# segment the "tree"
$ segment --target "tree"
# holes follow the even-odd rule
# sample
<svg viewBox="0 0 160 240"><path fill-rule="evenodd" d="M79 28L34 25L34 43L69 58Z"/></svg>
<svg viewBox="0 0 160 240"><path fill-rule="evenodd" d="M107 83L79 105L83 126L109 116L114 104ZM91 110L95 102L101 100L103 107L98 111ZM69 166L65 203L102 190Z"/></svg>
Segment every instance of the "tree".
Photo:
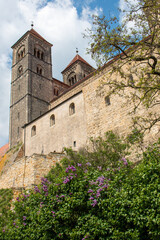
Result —
<svg viewBox="0 0 160 240"><path fill-rule="evenodd" d="M90 38L90 46L88 51L96 61L99 66L112 63L112 70L109 71L110 76L102 83L108 85L110 89L108 95L117 94L125 96L133 105L134 114L141 105L148 109L148 115L145 119L143 116L137 116L134 120L134 126L135 126L144 131L152 128L152 126L159 123L160 119L160 113L153 110L160 104L159 92L160 94L160 44L159 40L160 32L160 0L138 0L134 2L129 0L126 0L126 9L121 12L122 19L121 23L116 17L113 17L108 20L103 17L94 16L93 24L93 28L87 31L85 36ZM120 78L116 78L118 74Z"/></svg>

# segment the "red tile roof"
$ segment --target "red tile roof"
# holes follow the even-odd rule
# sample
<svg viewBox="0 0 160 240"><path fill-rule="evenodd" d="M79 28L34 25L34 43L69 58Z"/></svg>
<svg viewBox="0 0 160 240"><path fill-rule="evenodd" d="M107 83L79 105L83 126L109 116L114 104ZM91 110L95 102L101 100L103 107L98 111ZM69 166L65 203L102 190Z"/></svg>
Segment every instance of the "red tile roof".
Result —
<svg viewBox="0 0 160 240"><path fill-rule="evenodd" d="M2 157L9 149L9 144L8 143L6 144L0 148L0 157Z"/></svg>
<svg viewBox="0 0 160 240"><path fill-rule="evenodd" d="M92 66L88 63L78 54L72 59L72 60L69 64L62 72L62 73L66 70L73 64L77 61L80 61L90 66L91 68Z"/></svg>
<svg viewBox="0 0 160 240"><path fill-rule="evenodd" d="M29 32L28 30L28 32L34 35L40 39L44 41L50 45L52 46L52 44L51 44L47 41L39 34L32 28Z"/></svg>
<svg viewBox="0 0 160 240"><path fill-rule="evenodd" d="M13 48L25 37L29 34L31 34L37 37L38 38L51 46L54 46L52 44L47 41L39 34L32 28L32 29L28 31L14 44L11 48Z"/></svg>

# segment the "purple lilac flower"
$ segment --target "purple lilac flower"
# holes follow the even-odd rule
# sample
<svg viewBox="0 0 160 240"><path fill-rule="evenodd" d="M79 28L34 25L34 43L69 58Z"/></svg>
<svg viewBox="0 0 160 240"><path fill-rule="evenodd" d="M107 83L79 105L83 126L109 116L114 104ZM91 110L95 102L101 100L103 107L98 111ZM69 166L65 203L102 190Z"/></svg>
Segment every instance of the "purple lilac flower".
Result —
<svg viewBox="0 0 160 240"><path fill-rule="evenodd" d="M81 167L82 165L83 164L77 163L78 167Z"/></svg>
<svg viewBox="0 0 160 240"><path fill-rule="evenodd" d="M60 195L56 195L57 199L59 196Z"/></svg>
<svg viewBox="0 0 160 240"><path fill-rule="evenodd" d="M122 157L121 161L122 160L124 165L128 165L127 159L123 157Z"/></svg>
<svg viewBox="0 0 160 240"><path fill-rule="evenodd" d="M69 193L69 195L72 195L72 193Z"/></svg>
<svg viewBox="0 0 160 240"><path fill-rule="evenodd" d="M89 188L88 193L92 193L93 191L94 190L90 189Z"/></svg>
<svg viewBox="0 0 160 240"><path fill-rule="evenodd" d="M72 170L73 172L78 170L73 166L72 165Z"/></svg>
<svg viewBox="0 0 160 240"><path fill-rule="evenodd" d="M54 215L52 216L55 217L55 212L53 211L50 212Z"/></svg>
<svg viewBox="0 0 160 240"><path fill-rule="evenodd" d="M43 202L40 202L40 206L42 209L43 205Z"/></svg>
<svg viewBox="0 0 160 240"><path fill-rule="evenodd" d="M75 177L77 177L77 174L75 174Z"/></svg>
<svg viewBox="0 0 160 240"><path fill-rule="evenodd" d="M64 198L65 196L66 195L61 195L61 198Z"/></svg>
<svg viewBox="0 0 160 240"><path fill-rule="evenodd" d="M99 192L100 192L104 189L102 188L100 188L96 191Z"/></svg>
<svg viewBox="0 0 160 240"><path fill-rule="evenodd" d="M97 191L96 196L97 198L101 196L102 195L98 192Z"/></svg>
<svg viewBox="0 0 160 240"><path fill-rule="evenodd" d="M69 177L72 181L73 177L73 176L69 176Z"/></svg>
<svg viewBox="0 0 160 240"><path fill-rule="evenodd" d="M91 166L91 163L89 162L86 163L87 166Z"/></svg>
<svg viewBox="0 0 160 240"><path fill-rule="evenodd" d="M87 171L89 170L84 170L85 173L89 172Z"/></svg>
<svg viewBox="0 0 160 240"><path fill-rule="evenodd" d="M65 184L69 182L70 181L68 177L67 176L63 182Z"/></svg>
<svg viewBox="0 0 160 240"><path fill-rule="evenodd" d="M4 232L5 232L5 229L1 230Z"/></svg>
<svg viewBox="0 0 160 240"><path fill-rule="evenodd" d="M48 183L49 184L50 183L47 178L42 177L41 180L42 184L44 184Z"/></svg>
<svg viewBox="0 0 160 240"><path fill-rule="evenodd" d="M94 200L94 197L91 196L89 199L90 200Z"/></svg>
<svg viewBox="0 0 160 240"><path fill-rule="evenodd" d="M110 168L107 168L106 171L110 171Z"/></svg>
<svg viewBox="0 0 160 240"><path fill-rule="evenodd" d="M18 197L15 199L19 202L20 202L19 197Z"/></svg>
<svg viewBox="0 0 160 240"><path fill-rule="evenodd" d="M123 162L124 165L128 165L128 162L126 161Z"/></svg>
<svg viewBox="0 0 160 240"><path fill-rule="evenodd" d="M102 186L104 187L102 188L108 188L108 184L106 184Z"/></svg>
<svg viewBox="0 0 160 240"><path fill-rule="evenodd" d="M13 223L14 227L16 224L14 221Z"/></svg>
<svg viewBox="0 0 160 240"><path fill-rule="evenodd" d="M97 182L102 183L104 183L105 177L103 176L101 176L97 178Z"/></svg>
<svg viewBox="0 0 160 240"><path fill-rule="evenodd" d="M97 200L93 200L93 203L91 204L94 208L97 204Z"/></svg>
<svg viewBox="0 0 160 240"><path fill-rule="evenodd" d="M34 189L36 191L34 192L39 192L40 194L40 191L36 185Z"/></svg>
<svg viewBox="0 0 160 240"><path fill-rule="evenodd" d="M23 221L27 220L26 219L26 216L23 216Z"/></svg>
<svg viewBox="0 0 160 240"><path fill-rule="evenodd" d="M27 223L23 222L23 225L26 226L26 224Z"/></svg>
<svg viewBox="0 0 160 240"><path fill-rule="evenodd" d="M47 192L48 190L48 186L47 185L43 185L42 189L43 189L44 192Z"/></svg>

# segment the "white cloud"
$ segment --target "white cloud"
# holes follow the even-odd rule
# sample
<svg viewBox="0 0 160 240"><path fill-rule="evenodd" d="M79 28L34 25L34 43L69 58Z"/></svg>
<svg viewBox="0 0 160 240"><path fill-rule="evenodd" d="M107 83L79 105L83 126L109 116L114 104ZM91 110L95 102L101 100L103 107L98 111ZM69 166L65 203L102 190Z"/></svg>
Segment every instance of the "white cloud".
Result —
<svg viewBox="0 0 160 240"><path fill-rule="evenodd" d="M89 55L85 55L87 44L87 40L83 39L82 34L85 30L87 28L91 26L91 18L92 14L99 13L100 9L90 9L86 2L90 3L94 0L86 0L85 2L84 9L82 6L82 12L78 13L76 8L73 4L73 0L54 0L50 1L44 0L7 0L3 1L0 1L0 7L1 11L0 20L1 21L0 28L1 35L0 44L0 92L1 90L0 98L1 102L0 107L0 147L8 141L9 110L10 96L11 66L11 57L12 51L10 47L28 30L30 29L30 25L32 20L34 21L34 29L48 41L53 43L52 53L53 71L53 77L60 79L61 75L60 73L68 64L76 54L76 47L78 47L80 55L91 64L94 64Z"/></svg>
<svg viewBox="0 0 160 240"><path fill-rule="evenodd" d="M129 0L127 5L127 2L124 0L120 0L119 3L119 8L122 10L120 14L119 19L120 23L121 23L126 20L126 13L130 11L131 10L130 7L131 5L136 7L138 3L139 0ZM127 22L127 26L126 26L129 32L130 32L131 27L132 28L135 28L136 26L136 20L132 20L134 21L129 21ZM140 11L139 12L140 14Z"/></svg>

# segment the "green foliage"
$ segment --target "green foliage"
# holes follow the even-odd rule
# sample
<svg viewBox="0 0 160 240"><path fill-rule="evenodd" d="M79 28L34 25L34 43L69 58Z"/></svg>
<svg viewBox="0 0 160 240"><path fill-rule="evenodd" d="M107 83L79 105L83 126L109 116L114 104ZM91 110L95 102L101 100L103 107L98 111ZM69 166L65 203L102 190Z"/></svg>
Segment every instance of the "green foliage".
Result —
<svg viewBox="0 0 160 240"><path fill-rule="evenodd" d="M154 125L160 121L160 117L159 112L152 112L155 106L160 104L159 98L160 90L160 46L158 41L160 33L160 2L156 0L138 0L136 1L124 0L125 7L121 11L121 21L115 17L108 19L104 17L94 16L93 21L92 29L87 30L85 37L88 37L90 41L90 45L88 51L96 61L98 66L109 63L111 67L104 78L104 80L99 89L100 90L104 91L104 85L108 85L109 89L107 93L108 96L115 94L121 96L127 100L126 102L131 104L132 113L135 113L137 109L141 109L141 106L149 111L147 116L140 115L138 119L133 123L138 129L143 130L151 129L153 125Z"/></svg>
<svg viewBox="0 0 160 240"><path fill-rule="evenodd" d="M95 139L91 138L89 150L88 149L88 148L81 149L81 151L77 153L72 151L72 149L66 149L66 154L67 152L68 158L63 159L63 166L66 167L70 164L75 166L78 163L83 163L88 161L93 165L91 166L96 168L99 166L103 167L101 168L106 168L112 166L112 167L116 167L120 159L125 156L129 155L129 146L126 140L124 139L120 139L120 137L111 131L106 132L106 133L104 138L99 137Z"/></svg>
<svg viewBox="0 0 160 240"><path fill-rule="evenodd" d="M6 226L5 225L8 221L8 210L10 209L11 205L11 201L13 197L13 193L11 189L0 189L0 221L2 226Z"/></svg>
<svg viewBox="0 0 160 240"><path fill-rule="evenodd" d="M160 145L160 141L149 147L143 155L142 161L134 167L124 156L118 159L116 154L116 164L111 164L106 156L106 160L109 166L105 168L105 164L101 167L98 162L94 164L88 159L88 155L76 154L70 149L68 151L70 156L72 155L73 159L70 157L63 160L62 165L57 164L50 172L46 178L42 178L42 183L29 193L23 193L17 200L13 211L8 212L9 216L8 221L5 226L0 222L0 239L4 240L13 239L23 239L46 240L50 239L81 240L87 239L94 240L136 240L147 240L145 239L155 240L160 239ZM104 148L109 150L110 155L112 159L114 154L113 149L118 149L120 155L126 149L119 147L122 143L118 137L108 133L109 142L105 141L104 145L108 147ZM101 143L99 150L101 152Z"/></svg>
<svg viewBox="0 0 160 240"><path fill-rule="evenodd" d="M135 128L135 129L132 130L132 133L127 136L128 143L129 142L132 146L132 144L137 143L141 144L143 141L144 134L142 132Z"/></svg>

